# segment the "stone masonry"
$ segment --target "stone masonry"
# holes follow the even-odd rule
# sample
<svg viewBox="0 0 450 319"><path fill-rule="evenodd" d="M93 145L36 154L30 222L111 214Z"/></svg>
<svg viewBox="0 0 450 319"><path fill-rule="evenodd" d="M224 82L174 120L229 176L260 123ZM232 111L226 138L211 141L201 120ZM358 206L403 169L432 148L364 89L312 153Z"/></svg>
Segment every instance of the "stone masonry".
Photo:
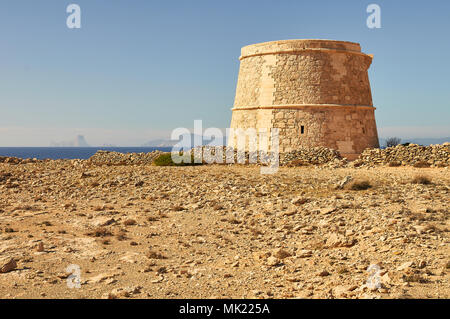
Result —
<svg viewBox="0 0 450 319"><path fill-rule="evenodd" d="M241 63L232 115L231 128L279 129L280 153L289 152L300 148L321 146L337 150L344 156L350 159L356 158L364 149L379 147L377 131L368 73L372 60L372 56L362 53L359 43L327 40L285 40L257 44L243 47L240 59ZM229 146L237 147L236 137L229 140Z"/></svg>

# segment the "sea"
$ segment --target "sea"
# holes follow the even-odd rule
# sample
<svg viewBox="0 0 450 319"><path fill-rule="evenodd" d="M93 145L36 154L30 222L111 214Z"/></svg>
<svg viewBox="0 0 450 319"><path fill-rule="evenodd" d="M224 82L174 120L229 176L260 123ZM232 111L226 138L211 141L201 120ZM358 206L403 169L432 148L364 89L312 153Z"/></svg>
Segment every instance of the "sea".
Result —
<svg viewBox="0 0 450 319"><path fill-rule="evenodd" d="M158 150L168 152L173 148L169 147L0 147L0 156L15 157L25 159L31 158L42 159L87 159L94 155L99 150L119 152L120 153L146 153Z"/></svg>

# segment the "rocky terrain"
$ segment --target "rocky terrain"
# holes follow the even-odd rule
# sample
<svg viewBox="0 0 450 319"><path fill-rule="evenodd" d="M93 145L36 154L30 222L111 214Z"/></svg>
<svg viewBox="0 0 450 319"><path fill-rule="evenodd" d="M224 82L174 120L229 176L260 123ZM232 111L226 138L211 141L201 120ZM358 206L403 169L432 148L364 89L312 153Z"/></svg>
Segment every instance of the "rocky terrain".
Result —
<svg viewBox="0 0 450 319"><path fill-rule="evenodd" d="M283 167L274 175L262 175L256 165L211 165L180 167L157 167L137 161L107 163L97 160L18 161L2 158L0 166L0 297L5 298L450 298L449 198L450 176L448 167L419 168L410 166L344 167L315 166ZM80 289L66 284L74 282L67 269L71 265L70 271L80 269Z"/></svg>

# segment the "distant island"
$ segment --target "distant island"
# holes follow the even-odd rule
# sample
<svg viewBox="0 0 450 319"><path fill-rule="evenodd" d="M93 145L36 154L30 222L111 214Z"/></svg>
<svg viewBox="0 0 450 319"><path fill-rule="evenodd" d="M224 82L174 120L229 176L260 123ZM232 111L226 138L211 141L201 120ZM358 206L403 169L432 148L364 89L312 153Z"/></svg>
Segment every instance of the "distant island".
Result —
<svg viewBox="0 0 450 319"><path fill-rule="evenodd" d="M52 147L90 147L85 138L83 135L79 135L73 140L57 142L51 142L50 145Z"/></svg>

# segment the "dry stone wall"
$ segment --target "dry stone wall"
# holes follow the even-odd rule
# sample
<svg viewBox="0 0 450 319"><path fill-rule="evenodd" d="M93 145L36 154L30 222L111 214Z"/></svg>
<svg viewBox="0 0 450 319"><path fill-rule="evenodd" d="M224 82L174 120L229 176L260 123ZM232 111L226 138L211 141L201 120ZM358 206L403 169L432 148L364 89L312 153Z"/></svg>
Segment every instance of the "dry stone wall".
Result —
<svg viewBox="0 0 450 319"><path fill-rule="evenodd" d="M394 147L390 147L385 149L366 149L354 163L352 164L358 166L363 165L367 166L384 165L407 165L412 166L426 163L431 166L443 167L450 166L450 143L445 143L440 145L421 146L416 144L402 145L398 145Z"/></svg>
<svg viewBox="0 0 450 319"><path fill-rule="evenodd" d="M87 160L90 162L97 165L133 165L152 164L155 158L164 153L157 150L152 152L146 153L122 153L116 152L99 150L91 157Z"/></svg>

